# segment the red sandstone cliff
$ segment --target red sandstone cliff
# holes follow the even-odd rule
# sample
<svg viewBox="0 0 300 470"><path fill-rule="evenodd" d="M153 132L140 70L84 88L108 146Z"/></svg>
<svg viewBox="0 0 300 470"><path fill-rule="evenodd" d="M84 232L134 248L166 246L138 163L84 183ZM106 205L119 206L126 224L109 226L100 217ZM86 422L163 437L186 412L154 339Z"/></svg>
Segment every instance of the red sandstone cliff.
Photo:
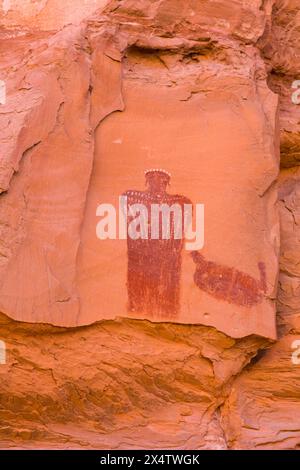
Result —
<svg viewBox="0 0 300 470"><path fill-rule="evenodd" d="M299 158L299 126L300 106L292 102L293 82L300 78L299 22L300 10L296 0L214 1L152 0L75 1L69 2L12 0L2 2L1 20L0 77L7 85L7 104L0 108L0 186L1 190L0 213L0 339L6 343L6 364L0 365L0 444L2 448L93 448L298 449L300 444L300 366L292 362L293 342L300 339L299 309L300 305ZM217 114L216 95L222 104L223 120L240 121L236 157L244 157L245 174L239 173L245 190L258 192L264 208L257 210L256 200L238 194L235 200L251 221L260 252L268 264L268 308L271 316L275 301L277 305L277 341L270 321L264 325L263 314L246 330L242 322L230 335L228 321L198 325L119 318L97 315L102 297L90 300L99 271L87 266L82 247L87 246L88 257L94 258L86 229L98 176L102 171L103 140L115 137L109 124L123 112L122 127L131 119L137 129L147 100L146 86L154 86L163 98L165 89L174 88L177 102L190 105L205 95L210 106L199 101L204 121L208 121L211 113ZM236 242L241 236L252 246L242 218L232 234L233 245L224 239L224 251L245 259L245 266L256 276L257 263L249 252L239 256ZM222 195L222 186L237 181L230 166L236 159L225 164L215 193ZM278 209L280 218L280 276L277 290L279 248L278 227ZM183 116L176 105L173 110L174 120L181 122ZM209 149L214 143L208 132L202 144ZM247 160L249 144L257 160ZM224 129L220 139L220 152L227 137ZM236 307L225 304L223 315ZM205 152L204 167L209 165L209 152ZM158 107L148 119L154 121ZM167 146L158 149L168 154ZM134 147L129 143L127 149L134 152ZM211 255L220 256L217 249ZM279 145L281 152L279 174Z"/></svg>

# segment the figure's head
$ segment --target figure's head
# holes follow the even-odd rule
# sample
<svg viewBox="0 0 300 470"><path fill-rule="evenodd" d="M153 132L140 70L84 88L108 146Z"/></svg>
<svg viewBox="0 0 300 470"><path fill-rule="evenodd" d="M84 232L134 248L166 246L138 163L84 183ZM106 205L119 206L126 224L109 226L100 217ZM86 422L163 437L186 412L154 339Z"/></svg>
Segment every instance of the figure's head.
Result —
<svg viewBox="0 0 300 470"><path fill-rule="evenodd" d="M152 169L145 172L147 188L151 191L156 192L165 192L167 188L167 187L170 183L171 175L166 171L162 169Z"/></svg>

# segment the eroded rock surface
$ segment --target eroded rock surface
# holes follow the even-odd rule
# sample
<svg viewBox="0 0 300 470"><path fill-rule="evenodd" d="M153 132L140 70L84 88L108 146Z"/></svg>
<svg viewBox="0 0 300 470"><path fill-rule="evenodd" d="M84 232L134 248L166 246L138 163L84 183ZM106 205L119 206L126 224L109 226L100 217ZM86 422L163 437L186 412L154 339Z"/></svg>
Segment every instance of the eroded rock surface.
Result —
<svg viewBox="0 0 300 470"><path fill-rule="evenodd" d="M0 368L1 380L1 447L32 447L45 445L50 447L125 448L226 448L226 436L220 422L220 410L235 378L256 354L258 349L266 347L269 341L256 337L235 340L207 327L166 324L153 324L141 321L104 322L93 326L72 330L49 327L19 324L1 317L0 335L7 339L8 357L7 365Z"/></svg>

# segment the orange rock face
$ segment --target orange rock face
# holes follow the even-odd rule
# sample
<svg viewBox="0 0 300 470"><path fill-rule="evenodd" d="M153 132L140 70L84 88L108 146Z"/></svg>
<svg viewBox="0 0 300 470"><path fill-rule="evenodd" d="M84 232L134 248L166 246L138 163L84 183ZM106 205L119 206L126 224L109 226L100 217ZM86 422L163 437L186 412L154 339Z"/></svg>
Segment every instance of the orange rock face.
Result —
<svg viewBox="0 0 300 470"><path fill-rule="evenodd" d="M7 90L0 108L1 133L0 186L0 334L1 416L0 444L2 448L96 448L295 449L300 446L299 319L300 298L299 245L299 110L297 89L300 60L297 1L219 1L141 0L68 2L2 1L1 21L0 76ZM96 235L100 203L117 204L120 196L127 196L127 204L144 204L151 212L153 203L188 204L202 203L205 207L205 246L190 250L174 236L175 225L171 218L171 239L99 239Z"/></svg>
<svg viewBox="0 0 300 470"><path fill-rule="evenodd" d="M209 1L203 11L192 4L179 13L170 7L175 2L152 5L151 17L145 22L142 14L132 10L132 2L125 2L116 9L113 2L86 20L51 33L36 32L34 38L12 34L8 48L14 43L23 50L30 44L28 56L21 64L17 64L21 52L12 55L9 68L4 61L3 79L7 82L7 102L3 107L3 156L1 178L5 253L0 274L0 310L18 321L46 323L62 327L85 325L106 319L125 317L211 326L236 338L255 334L275 339L275 301L277 285L279 230L276 181L279 163L276 151L276 117L278 97L267 87L265 65L247 31L242 31L249 44L237 46L240 40L235 37L236 18L228 13L228 24L222 22L210 31L211 6ZM147 201L147 240L130 242L115 234L104 240L95 236L100 206L111 204L120 219L119 199L122 195L130 199L129 207ZM179 206L185 231L178 243L173 229L168 242L161 233L152 241L152 205ZM143 173L152 168L167 171L171 188L153 188ZM195 238L187 237L184 210L193 205ZM251 33L260 36L260 28L268 15L260 13ZM193 256L200 252L207 262L200 267ZM128 216L126 222L129 234L133 221ZM175 31L167 37L171 22ZM177 32L177 21L184 22ZM23 99L28 107L22 112Z"/></svg>

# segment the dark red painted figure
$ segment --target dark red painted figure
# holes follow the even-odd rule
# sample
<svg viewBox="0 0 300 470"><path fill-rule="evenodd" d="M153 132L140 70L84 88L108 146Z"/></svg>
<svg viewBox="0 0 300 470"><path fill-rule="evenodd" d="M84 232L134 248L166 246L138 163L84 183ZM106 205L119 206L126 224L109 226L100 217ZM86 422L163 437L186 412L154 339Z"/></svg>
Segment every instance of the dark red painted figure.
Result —
<svg viewBox="0 0 300 470"><path fill-rule="evenodd" d="M149 216L148 239L142 239L134 240L128 237L128 274L127 278L128 298L128 311L164 318L175 318L179 311L180 305L181 254L184 241L183 237L179 239L174 239L174 213L170 217L170 239L162 239L162 218L159 222L159 234L158 239L151 239L151 209L153 204L166 204L170 206L177 204L181 207L183 217L184 217L183 204L192 204L190 200L180 195L171 195L167 193L167 187L170 182L170 175L163 170L149 170L145 174L147 191L127 191L122 195L128 197L128 206L135 204L142 204L147 208ZM132 221L134 217L128 217L128 226Z"/></svg>
<svg viewBox="0 0 300 470"><path fill-rule="evenodd" d="M220 300L246 307L251 307L261 302L267 290L265 263L258 263L258 267L260 272L260 280L256 280L247 274L233 268L216 264L210 261L206 261L204 257L198 252L194 252L191 254L196 266L196 271L194 277L195 284L202 290Z"/></svg>

